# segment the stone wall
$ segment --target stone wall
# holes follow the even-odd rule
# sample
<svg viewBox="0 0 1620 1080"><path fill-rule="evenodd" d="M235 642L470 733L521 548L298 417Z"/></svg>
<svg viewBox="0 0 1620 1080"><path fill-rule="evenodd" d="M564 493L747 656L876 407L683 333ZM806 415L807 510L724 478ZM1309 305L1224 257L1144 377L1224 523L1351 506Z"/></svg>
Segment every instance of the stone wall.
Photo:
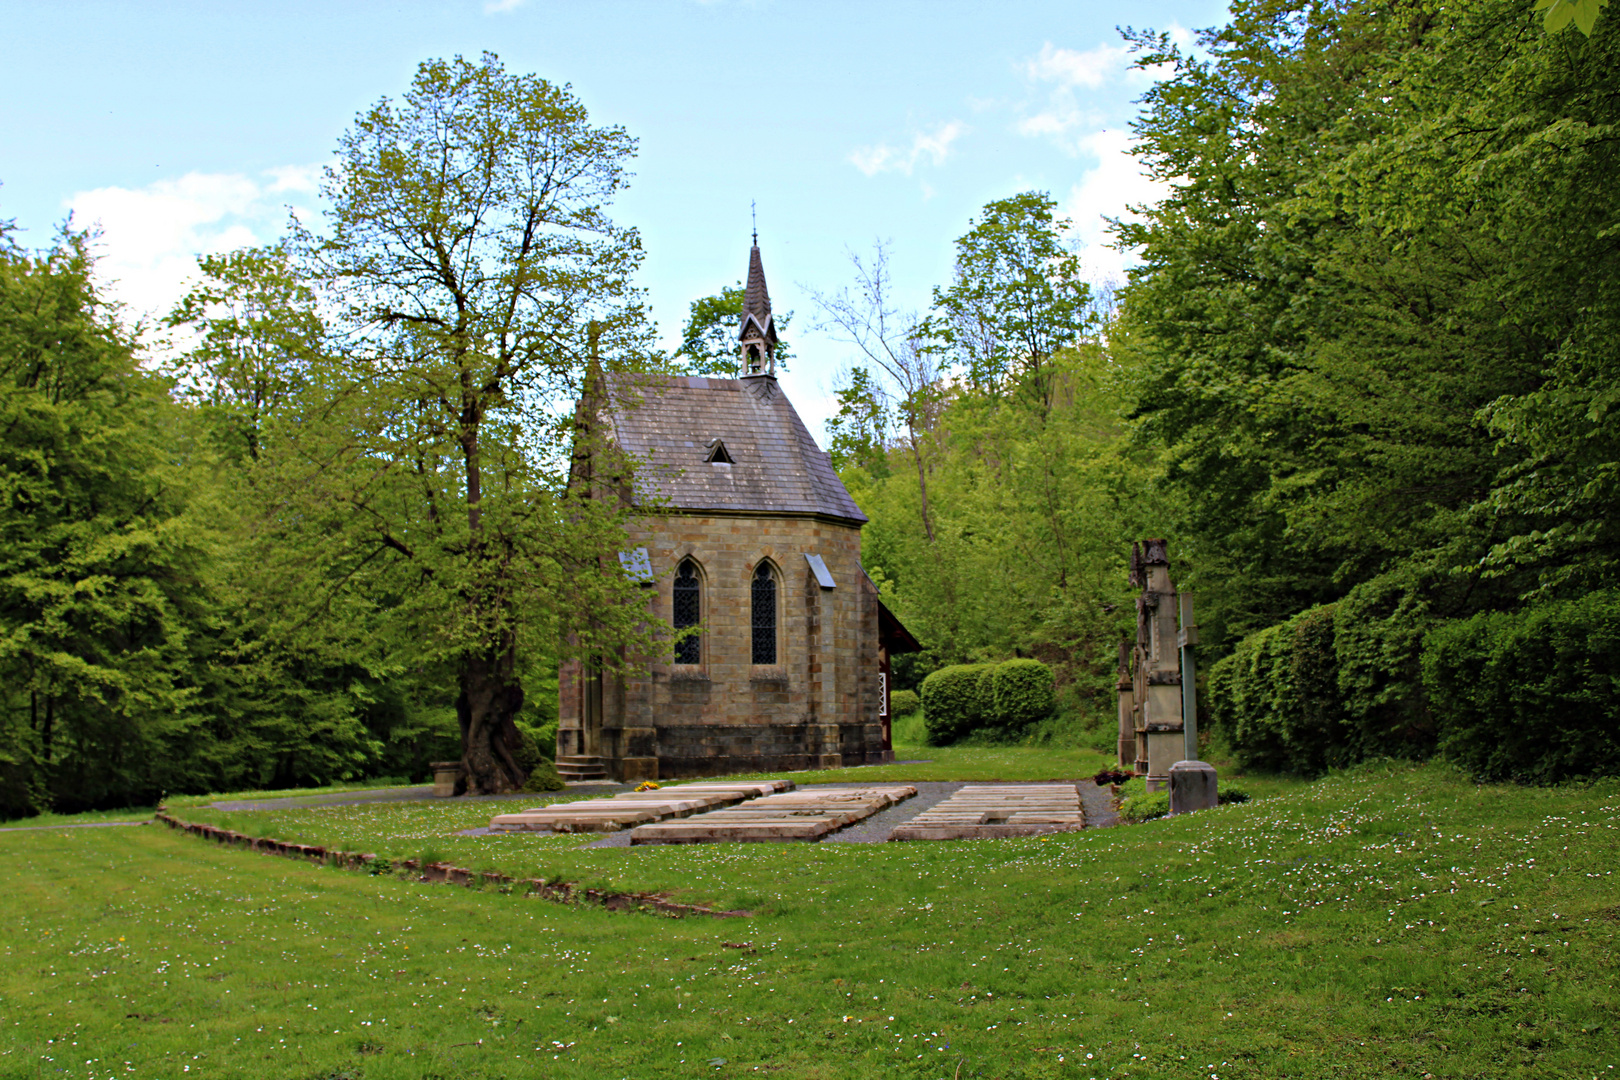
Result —
<svg viewBox="0 0 1620 1080"><path fill-rule="evenodd" d="M703 635L699 665L674 665L661 657L644 677L604 679L601 729L587 730L586 683L576 662L564 666L560 680L559 755L600 755L612 776L632 780L882 763L894 757L884 738L880 713L878 596L860 568L860 528L813 516L710 514L650 516L632 543L648 548L657 582L648 588L650 613L665 626L671 622L673 572L689 556L700 567ZM759 667L751 663L751 582L760 561L769 559L778 577L778 664ZM836 585L822 590L804 556L820 554Z"/></svg>

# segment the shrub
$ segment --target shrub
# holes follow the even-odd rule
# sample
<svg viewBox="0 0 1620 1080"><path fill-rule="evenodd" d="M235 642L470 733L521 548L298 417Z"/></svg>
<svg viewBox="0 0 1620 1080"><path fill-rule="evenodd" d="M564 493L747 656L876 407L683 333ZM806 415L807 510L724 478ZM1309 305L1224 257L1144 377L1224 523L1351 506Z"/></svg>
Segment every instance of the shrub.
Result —
<svg viewBox="0 0 1620 1080"><path fill-rule="evenodd" d="M513 759L525 775L530 773L543 761L547 760L540 752L537 741L531 733L521 727L517 728L519 743L513 753Z"/></svg>
<svg viewBox="0 0 1620 1080"><path fill-rule="evenodd" d="M1331 605L1305 611L1287 621L1250 635L1211 669L1206 692L1211 721L1243 766L1312 774L1355 757L1344 728L1335 650L1335 608Z"/></svg>
<svg viewBox="0 0 1620 1080"><path fill-rule="evenodd" d="M1441 621L1435 610L1463 602L1461 597L1446 595L1458 586L1444 574L1421 566L1407 566L1358 585L1338 605L1334 648L1338 669L1337 678L1351 752L1330 763L1337 766L1377 757L1426 758L1436 750L1436 732L1428 709L1422 675L1422 652L1426 635Z"/></svg>
<svg viewBox="0 0 1620 1080"><path fill-rule="evenodd" d="M916 691L906 690L895 690L890 693L890 709L891 717L901 717L908 716L918 711L922 706L920 695Z"/></svg>
<svg viewBox="0 0 1620 1080"><path fill-rule="evenodd" d="M993 664L964 664L941 668L925 678L921 686L921 697L930 741L937 745L949 744L983 724L988 718L985 714L979 688L980 679Z"/></svg>
<svg viewBox="0 0 1620 1080"><path fill-rule="evenodd" d="M1054 714L1056 703L1053 673L1047 665L1036 659L1013 659L1001 663L981 677L989 679L994 721L1011 734L1016 734Z"/></svg>
<svg viewBox="0 0 1620 1080"><path fill-rule="evenodd" d="M993 676L996 665L992 663L978 665L980 670L973 684L976 701L976 714L978 718L974 727L980 730L997 725L993 689Z"/></svg>
<svg viewBox="0 0 1620 1080"><path fill-rule="evenodd" d="M567 786L551 761L542 760L530 773L523 789L528 792L541 792L562 790Z"/></svg>
<svg viewBox="0 0 1620 1080"><path fill-rule="evenodd" d="M1169 811L1169 796L1167 792L1145 793L1124 799L1121 803L1119 813L1122 820L1132 823L1137 823L1165 816Z"/></svg>
<svg viewBox="0 0 1620 1080"><path fill-rule="evenodd" d="M1251 797L1247 790L1237 785L1226 785L1218 784L1218 803L1222 805L1246 803Z"/></svg>
<svg viewBox="0 0 1620 1080"><path fill-rule="evenodd" d="M1439 627L1427 636L1422 657L1422 676L1438 726L1440 751L1479 779L1550 783L1572 777L1620 774L1620 591L1611 590L1568 601L1550 603L1512 614L1490 613Z"/></svg>
<svg viewBox="0 0 1620 1080"><path fill-rule="evenodd" d="M1425 691L1422 660L1425 637L1440 620L1434 611L1447 607L1448 578L1432 569L1413 565L1362 583L1336 603L1315 608L1244 638L1233 653L1211 667L1206 690L1213 729L1243 765L1311 775L1376 757L1425 758L1436 748L1436 729Z"/></svg>

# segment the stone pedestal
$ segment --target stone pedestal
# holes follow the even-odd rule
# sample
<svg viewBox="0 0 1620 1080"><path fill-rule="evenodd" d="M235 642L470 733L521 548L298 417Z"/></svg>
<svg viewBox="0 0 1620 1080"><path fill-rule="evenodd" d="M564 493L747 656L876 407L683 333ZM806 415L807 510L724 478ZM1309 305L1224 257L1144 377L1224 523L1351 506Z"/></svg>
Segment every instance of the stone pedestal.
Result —
<svg viewBox="0 0 1620 1080"><path fill-rule="evenodd" d="M1169 771L1170 815L1212 808L1218 805L1217 775L1214 767L1208 763L1194 760L1181 760L1172 765Z"/></svg>
<svg viewBox="0 0 1620 1080"><path fill-rule="evenodd" d="M1139 764L1138 771L1146 776L1145 789L1150 792L1161 792L1169 789L1171 770L1183 751L1183 738L1180 726L1165 725L1155 730L1146 731L1141 735L1147 751L1145 758Z"/></svg>
<svg viewBox="0 0 1620 1080"><path fill-rule="evenodd" d="M462 774L462 764L458 761L451 762L434 762L429 764L434 776L432 793L434 797L451 797L455 795L457 786Z"/></svg>

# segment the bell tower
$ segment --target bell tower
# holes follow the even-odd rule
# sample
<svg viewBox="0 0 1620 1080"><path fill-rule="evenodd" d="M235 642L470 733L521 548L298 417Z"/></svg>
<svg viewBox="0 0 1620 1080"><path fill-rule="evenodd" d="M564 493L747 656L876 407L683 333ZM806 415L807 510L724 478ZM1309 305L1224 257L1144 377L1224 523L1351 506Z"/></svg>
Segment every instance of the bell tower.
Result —
<svg viewBox="0 0 1620 1080"><path fill-rule="evenodd" d="M753 236L743 309L739 329L739 348L742 360L742 376L746 378L760 376L774 379L775 353L778 341L773 319L756 231Z"/></svg>

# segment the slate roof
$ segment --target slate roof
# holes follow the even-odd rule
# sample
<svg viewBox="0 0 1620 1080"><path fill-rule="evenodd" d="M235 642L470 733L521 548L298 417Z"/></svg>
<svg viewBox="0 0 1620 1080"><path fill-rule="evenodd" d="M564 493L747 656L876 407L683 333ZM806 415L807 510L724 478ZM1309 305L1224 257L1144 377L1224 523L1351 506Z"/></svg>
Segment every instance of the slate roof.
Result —
<svg viewBox="0 0 1620 1080"><path fill-rule="evenodd" d="M774 378L765 376L737 379L609 373L602 376L607 398L606 419L613 442L642 461L636 474L637 502L656 496L678 509L820 514L859 525L868 520L854 502ZM733 463L709 463L710 442L721 438Z"/></svg>

